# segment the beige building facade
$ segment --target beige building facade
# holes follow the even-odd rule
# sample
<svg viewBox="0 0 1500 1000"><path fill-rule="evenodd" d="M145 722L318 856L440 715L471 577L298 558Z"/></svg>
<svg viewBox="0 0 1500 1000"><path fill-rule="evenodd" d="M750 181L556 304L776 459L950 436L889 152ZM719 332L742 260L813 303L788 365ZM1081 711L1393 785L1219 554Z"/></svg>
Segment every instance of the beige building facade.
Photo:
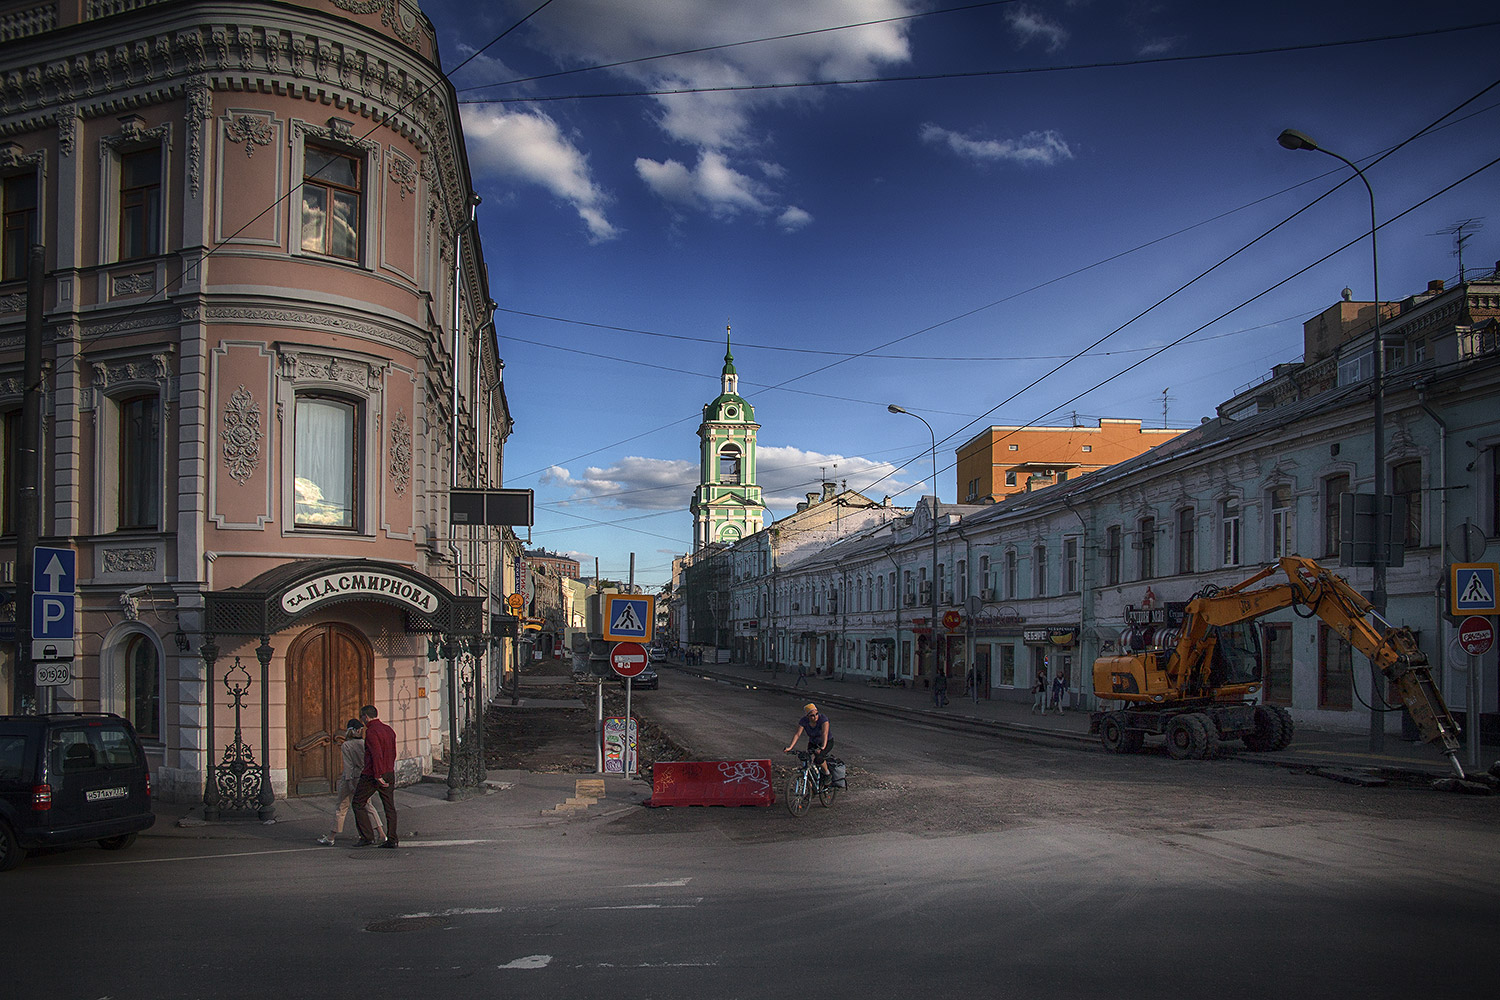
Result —
<svg viewBox="0 0 1500 1000"><path fill-rule="evenodd" d="M0 286L0 409L7 449L2 557L15 574L19 419L29 391L40 393L40 544L76 553L75 655L69 684L37 689L14 644L4 642L0 711L106 710L130 717L149 749L158 796L265 812L276 798L331 790L343 720L367 702L397 729L400 779L414 781L448 745L506 667L491 619L514 586L520 550L508 530L449 527L448 489L501 486L503 441L511 433L470 176L453 92L440 67L432 27L415 3L332 0L224 4L32 0L0 3L0 180L6 196ZM34 242L45 246L42 383L22 379L27 286L16 256Z"/></svg>

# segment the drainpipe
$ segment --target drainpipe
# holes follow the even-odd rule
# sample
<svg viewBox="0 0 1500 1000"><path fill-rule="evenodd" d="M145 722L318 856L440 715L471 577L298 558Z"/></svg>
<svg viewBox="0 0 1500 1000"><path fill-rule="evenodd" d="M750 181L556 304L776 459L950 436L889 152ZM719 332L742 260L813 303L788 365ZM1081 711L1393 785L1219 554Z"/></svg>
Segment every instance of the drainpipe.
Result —
<svg viewBox="0 0 1500 1000"><path fill-rule="evenodd" d="M1089 591L1087 581L1087 568L1088 534L1087 523L1065 495L1061 502L1080 520L1081 532L1079 558L1080 575L1079 582L1079 626L1077 646L1080 670L1085 667L1084 641L1086 634L1086 613L1088 606ZM1081 680L1078 687L1079 707L1094 708L1092 687L1093 665L1088 663L1086 672L1090 682L1089 688L1085 688Z"/></svg>
<svg viewBox="0 0 1500 1000"><path fill-rule="evenodd" d="M973 614L969 613L968 598L976 596L969 593L969 575L972 564L972 541L964 532L960 524L955 524L954 529L965 544L965 576L964 581L965 599L964 603L965 637L965 657L968 671L973 673L975 686L977 691L978 678L974 639ZM954 561L955 598L957 594L958 579L956 561ZM977 694L970 694L971 698L977 699Z"/></svg>
<svg viewBox="0 0 1500 1000"><path fill-rule="evenodd" d="M1447 544L1447 478L1448 456L1447 445L1448 429L1444 420L1428 403L1427 385L1426 380L1416 383L1417 398L1421 407L1436 424L1439 434L1439 531L1440 547ZM1480 770L1480 751L1479 674L1474 657L1468 657L1470 665L1466 686L1467 714L1466 723L1471 736L1468 740L1470 770ZM1446 659L1449 626L1444 605L1444 593L1440 591L1436 599L1437 650L1440 657Z"/></svg>
<svg viewBox="0 0 1500 1000"><path fill-rule="evenodd" d="M895 613L895 631L894 644L890 650L890 657L892 664L888 669L888 679L894 679L900 676L900 662L899 658L900 644L902 595L893 586L892 596ZM896 585L900 583L901 566L891 553L893 546L884 547L885 554L896 569Z"/></svg>

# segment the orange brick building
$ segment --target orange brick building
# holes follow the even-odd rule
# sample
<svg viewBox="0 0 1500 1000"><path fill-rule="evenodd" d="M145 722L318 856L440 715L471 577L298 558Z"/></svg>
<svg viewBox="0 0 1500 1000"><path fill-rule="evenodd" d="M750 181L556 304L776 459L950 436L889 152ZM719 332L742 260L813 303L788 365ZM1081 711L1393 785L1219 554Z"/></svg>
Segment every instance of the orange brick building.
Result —
<svg viewBox="0 0 1500 1000"><path fill-rule="evenodd" d="M1102 418L1096 427L992 426L968 441L957 450L957 495L961 503L983 502L987 498L998 499L1073 478L1124 461L1182 433L1182 429L1144 429L1138 419Z"/></svg>

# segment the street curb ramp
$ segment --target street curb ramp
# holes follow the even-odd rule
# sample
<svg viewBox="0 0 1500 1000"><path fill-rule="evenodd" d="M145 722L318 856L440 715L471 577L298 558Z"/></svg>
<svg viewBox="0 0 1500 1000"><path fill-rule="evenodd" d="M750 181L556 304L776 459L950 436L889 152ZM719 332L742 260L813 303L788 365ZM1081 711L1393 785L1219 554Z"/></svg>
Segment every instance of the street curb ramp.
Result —
<svg viewBox="0 0 1500 1000"><path fill-rule="evenodd" d="M682 806L767 806L775 804L775 797L770 759L765 760L657 762L652 767L652 796L642 804L651 807Z"/></svg>

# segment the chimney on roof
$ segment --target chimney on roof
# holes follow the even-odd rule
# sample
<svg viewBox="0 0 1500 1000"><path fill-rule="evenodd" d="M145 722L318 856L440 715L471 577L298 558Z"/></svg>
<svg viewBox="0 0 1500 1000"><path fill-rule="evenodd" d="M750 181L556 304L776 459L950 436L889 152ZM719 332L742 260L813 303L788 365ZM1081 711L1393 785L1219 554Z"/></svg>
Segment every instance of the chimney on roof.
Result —
<svg viewBox="0 0 1500 1000"><path fill-rule="evenodd" d="M829 481L822 482L822 500L832 499L835 495L837 488L836 483Z"/></svg>
<svg viewBox="0 0 1500 1000"><path fill-rule="evenodd" d="M1352 297L1353 293L1351 288L1345 287L1342 291L1342 300L1346 302L1352 301Z"/></svg>
<svg viewBox="0 0 1500 1000"><path fill-rule="evenodd" d="M1443 292L1445 288L1445 282L1441 279L1436 279L1428 281L1427 291L1431 294L1437 294Z"/></svg>

